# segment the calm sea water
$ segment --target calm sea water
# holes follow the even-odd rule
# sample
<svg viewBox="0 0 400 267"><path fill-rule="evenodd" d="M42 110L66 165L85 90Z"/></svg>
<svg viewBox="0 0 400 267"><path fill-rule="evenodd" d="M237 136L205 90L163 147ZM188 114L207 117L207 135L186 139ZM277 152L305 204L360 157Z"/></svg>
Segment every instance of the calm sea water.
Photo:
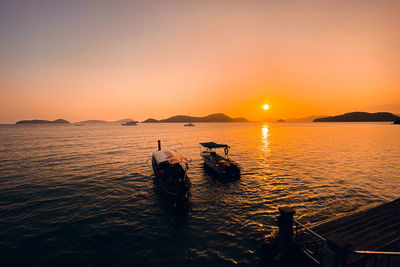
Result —
<svg viewBox="0 0 400 267"><path fill-rule="evenodd" d="M117 124L101 124L80 126L66 125L0 125L0 266L138 266L143 265L184 266L260 265L257 251L264 237L274 231L278 206L288 204L296 208L296 216L301 222L311 224L353 211L366 205L396 199L400 194L400 127L383 123L292 123L270 124L248 123L198 123L196 127L184 127L180 124L141 124L135 127L123 127ZM164 203L162 195L154 180L150 158L160 138L164 148L177 150L192 160L188 173L192 183L191 209L183 214L176 214ZM242 165L242 178L233 182L219 181L204 171L198 143L206 141L222 142L231 145L230 156Z"/></svg>

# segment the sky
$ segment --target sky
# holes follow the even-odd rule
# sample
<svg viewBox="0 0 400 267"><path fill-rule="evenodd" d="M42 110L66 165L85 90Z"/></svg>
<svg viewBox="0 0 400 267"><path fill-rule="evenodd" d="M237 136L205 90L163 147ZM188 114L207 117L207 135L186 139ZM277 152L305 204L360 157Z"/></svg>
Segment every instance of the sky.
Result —
<svg viewBox="0 0 400 267"><path fill-rule="evenodd" d="M0 123L12 123L24 119L65 119L72 122L90 119L116 120L124 118L139 120L150 118L162 119L179 114L198 116L221 112L233 117L245 117L252 120L299 117L314 115L334 115L355 111L379 112L386 111L400 114L400 9L400 1L253 1L70 1L0 0ZM270 104L268 112L262 109L263 104Z"/></svg>

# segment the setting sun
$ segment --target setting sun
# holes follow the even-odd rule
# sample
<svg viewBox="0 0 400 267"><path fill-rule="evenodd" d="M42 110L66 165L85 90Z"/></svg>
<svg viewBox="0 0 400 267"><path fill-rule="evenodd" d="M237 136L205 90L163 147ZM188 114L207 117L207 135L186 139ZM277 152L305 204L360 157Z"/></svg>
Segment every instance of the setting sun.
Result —
<svg viewBox="0 0 400 267"><path fill-rule="evenodd" d="M334 266L400 266L400 18L400 0L242 1L169 1L124 0L103 1L0 0L0 217L0 266L45 266L62 259L69 265L100 266L113 260L115 266L136 265L164 266L169 265L219 266L233 263L244 266ZM26 206L31 208L32 219L27 220ZM20 254L29 250L29 257Z"/></svg>

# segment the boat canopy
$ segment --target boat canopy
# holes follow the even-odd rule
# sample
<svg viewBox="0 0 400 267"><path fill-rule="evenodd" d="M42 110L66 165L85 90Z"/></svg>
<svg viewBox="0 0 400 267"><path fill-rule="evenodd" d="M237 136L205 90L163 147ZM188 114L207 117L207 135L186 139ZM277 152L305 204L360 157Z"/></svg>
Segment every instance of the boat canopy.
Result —
<svg viewBox="0 0 400 267"><path fill-rule="evenodd" d="M168 150L164 151L160 150L153 153L154 158L156 159L157 163L165 162L169 162L170 164L183 163L187 163L188 161L181 155L177 152L172 150Z"/></svg>
<svg viewBox="0 0 400 267"><path fill-rule="evenodd" d="M200 143L202 146L210 149L217 148L229 148L229 146L225 144L218 144L214 142L208 142L204 143Z"/></svg>

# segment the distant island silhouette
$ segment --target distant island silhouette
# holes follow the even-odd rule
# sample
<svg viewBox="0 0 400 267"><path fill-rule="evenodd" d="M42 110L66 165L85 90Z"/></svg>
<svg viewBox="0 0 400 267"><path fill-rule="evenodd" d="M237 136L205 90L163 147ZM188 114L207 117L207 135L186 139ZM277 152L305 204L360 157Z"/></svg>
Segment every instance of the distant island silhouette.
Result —
<svg viewBox="0 0 400 267"><path fill-rule="evenodd" d="M144 121L141 122L143 123L158 123L161 121L151 118L148 119Z"/></svg>
<svg viewBox="0 0 400 267"><path fill-rule="evenodd" d="M340 115L327 117L314 119L314 122L393 122L400 119L400 117L388 112L369 113L367 112L349 112L351 113L347 113Z"/></svg>
<svg viewBox="0 0 400 267"><path fill-rule="evenodd" d="M82 124L90 124L94 123L92 124L97 123L109 123L108 121L102 120L86 120L84 121L77 122L75 123Z"/></svg>
<svg viewBox="0 0 400 267"><path fill-rule="evenodd" d="M132 121L136 122L138 122L130 118L126 118L128 119L123 119L115 121L96 120L88 120L77 122L75 123L80 124L87 124L104 123L124 123Z"/></svg>
<svg viewBox="0 0 400 267"><path fill-rule="evenodd" d="M61 123L68 124L72 124L68 121L63 119L58 119L53 121L37 119L33 119L35 120L22 120L15 123L18 124L63 124ZM127 119L123 119L115 121L95 120L87 120L79 122L75 122L74 124L87 124L106 123L118 123L120 124L133 121L134 122L139 122L128 118Z"/></svg>
<svg viewBox="0 0 400 267"><path fill-rule="evenodd" d="M112 122L115 123L119 123L122 124L120 123L132 122L132 121L137 123L139 122L130 118L126 118L128 119L123 119Z"/></svg>
<svg viewBox="0 0 400 267"><path fill-rule="evenodd" d="M365 112L352 112L334 116L318 116L314 115L306 117L300 118L279 119L279 118L265 120L261 120L261 122L265 121L274 122L345 122L392 122L395 124L400 124L400 117L392 113L386 112L371 113ZM245 118L241 117L237 118L233 118L223 113L216 113L205 116L197 117L182 115L177 115L164 119L159 120L152 118L147 119L141 122L143 123L187 123L188 121L195 122L250 122ZM34 119L32 120L21 120L15 123L18 124L70 124L70 122L63 119L59 119L52 121L48 120ZM96 120L87 120L74 123L75 124L85 124L108 123L118 123L120 124L132 121L135 122L139 122L129 118L114 121Z"/></svg>
<svg viewBox="0 0 400 267"><path fill-rule="evenodd" d="M312 122L316 119L322 118L324 117L328 117L328 115L311 115L311 116L296 118L290 118L285 120L288 122Z"/></svg>
<svg viewBox="0 0 400 267"><path fill-rule="evenodd" d="M316 119L319 118L327 117L327 115L311 115L311 116L296 118L289 118L287 119L269 117L271 118L265 118L259 121L262 122L277 122L280 120L284 120L286 122L313 122L315 118ZM281 122L283 121L279 121Z"/></svg>
<svg viewBox="0 0 400 267"><path fill-rule="evenodd" d="M249 121L245 118L232 118L223 113L214 113L216 114L211 114L206 116L200 117L196 117L184 115L176 115L166 119L158 120L151 118L143 121L143 123L184 123L189 121L194 122L247 122Z"/></svg>
<svg viewBox="0 0 400 267"><path fill-rule="evenodd" d="M53 121L45 120L41 120L36 119L32 120L22 120L15 123L18 124L70 124L70 122L66 120L62 119L58 119Z"/></svg>

